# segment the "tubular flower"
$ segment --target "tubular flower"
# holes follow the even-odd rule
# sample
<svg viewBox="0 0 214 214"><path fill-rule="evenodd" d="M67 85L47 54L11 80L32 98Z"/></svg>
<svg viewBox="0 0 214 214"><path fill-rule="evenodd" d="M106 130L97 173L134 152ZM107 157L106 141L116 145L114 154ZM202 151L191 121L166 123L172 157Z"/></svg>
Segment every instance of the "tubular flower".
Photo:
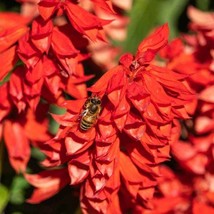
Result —
<svg viewBox="0 0 214 214"><path fill-rule="evenodd" d="M68 92L71 96L76 97L86 97L86 87L84 82L88 80L91 76L86 77L83 72L83 69L77 55L78 51L74 47L72 43L68 37L60 32L58 28L54 28L52 33L51 31L52 25L50 22L50 26L46 25L47 29L45 30L43 25L43 31L40 38L38 34L35 37L28 34L19 41L19 47L18 52L19 56L22 60L27 66L25 69L24 67L16 74L21 78L25 75L25 80L26 86L23 90L28 103L34 110L41 96L51 102L51 103L55 102L60 98L63 91ZM39 29L40 23L37 27L37 20L33 24L37 30ZM43 54L49 51L50 46L52 48L48 55ZM52 40L50 42L50 35L48 35L48 30L51 35ZM60 42L61 41L65 42L62 46ZM73 74L68 77L68 73ZM33 101L37 98L37 102ZM53 58L55 54L56 58ZM74 73L77 71L78 69L78 73ZM32 31L30 33L34 34ZM73 82L73 84L68 85Z"/></svg>
<svg viewBox="0 0 214 214"><path fill-rule="evenodd" d="M103 30L103 26L111 22L111 21L101 19L91 13L86 11L76 3L67 0L63 1L56 0L54 1L45 0L38 2L38 15L32 22L31 28L21 39L20 37L17 50L18 56L26 66L20 67L17 73L18 78L24 78L24 86L22 92L25 102L25 106L29 105L31 108L36 109L38 102L41 97L52 103L56 103L60 100L63 99L62 94L64 92L75 98L82 98L87 96L85 82L93 76L85 76L83 70L82 61L89 57L89 55L86 49L89 40L105 40ZM113 13L111 9L111 3L103 1L94 1L93 4L106 10L110 13ZM33 89L28 87L33 85ZM33 1L34 5L37 2Z"/></svg>
<svg viewBox="0 0 214 214"><path fill-rule="evenodd" d="M28 22L30 20L18 14L14 13L0 13L0 60L2 64L2 65L0 69L0 81L2 81L12 69L18 60L18 59L15 49L16 51L16 45L15 43L28 31L28 29L26 25Z"/></svg>
<svg viewBox="0 0 214 214"><path fill-rule="evenodd" d="M188 17L190 18L191 22L189 26L189 28L195 32L197 32L197 41L198 45L206 47L205 46L209 47L209 49L213 49L213 36L214 20L214 16L213 18L214 13L208 12L204 12L197 9L192 6L191 5L188 9L187 14L188 12Z"/></svg>
<svg viewBox="0 0 214 214"><path fill-rule="evenodd" d="M44 20L48 20L50 18L55 14L61 14L59 15L65 14L68 19L70 23L74 28L77 31L81 34L86 36L88 38L93 41L97 39L105 39L103 36L102 30L103 26L109 23L111 21L101 19L92 14L88 12L78 5L74 3L72 3L68 0L63 1L59 0L49 1L51 0L44 0L40 2L39 3L39 10L40 14ZM96 1L93 3L99 6L105 5L105 1L100 1L96 2Z"/></svg>
<svg viewBox="0 0 214 214"><path fill-rule="evenodd" d="M44 200L54 194L56 194L59 188L63 188L65 186L69 183L69 178L66 167L61 169L53 170L52 170L50 174L49 171L42 172L37 175L38 176L34 176L27 174L25 174L25 177L27 181L35 185L38 189L38 191L35 191L30 200L27 202L38 203Z"/></svg>
<svg viewBox="0 0 214 214"><path fill-rule="evenodd" d="M214 178L213 175L207 172L204 175L196 176L191 173L189 173L178 168L179 174L174 172L170 169L166 167L162 167L161 170L162 177L158 180L158 187L154 198L152 199L153 209L149 211L138 207L135 208L135 212L141 212L149 214L174 213L189 213L198 214L202 211L206 214L213 213L214 210L213 205L214 204L213 185Z"/></svg>
<svg viewBox="0 0 214 214"><path fill-rule="evenodd" d="M89 11L94 11L95 14L104 19L112 19L113 21L107 25L104 26L104 31L107 36L107 40L112 40L121 42L125 40L127 32L127 27L129 20L128 16L124 15L131 9L132 0L127 0L126 2L120 3L120 1L112 1L112 7L115 9L116 13L111 9L110 11L105 8L107 7L99 7L93 4L91 0L90 4L89 1L85 0L81 0L81 5ZM89 46L89 51L91 52L91 56L94 62L105 71L106 71L117 65L116 55L117 56L119 56L121 52L121 48L113 45L111 42L98 41L95 43L90 41Z"/></svg>
<svg viewBox="0 0 214 214"><path fill-rule="evenodd" d="M206 13L198 10L192 7L188 9L189 18L193 21L190 24L190 29L193 30L195 34L191 35L184 35L184 38L187 44L186 47L178 38L170 44L163 50L161 54L169 60L167 63L167 67L174 70L179 73L181 73L184 75L188 75L187 81L190 88L199 93L204 89L210 85L213 85L214 81L213 68L213 51L214 37L212 33L213 29L214 18L212 13ZM200 21L198 18L200 14ZM203 42L200 41L203 40Z"/></svg>
<svg viewBox="0 0 214 214"><path fill-rule="evenodd" d="M48 124L46 120L47 115L43 114L44 118L37 122L38 117L37 112L40 108L40 104L41 98L50 104L60 102L65 99L62 93L65 93L73 98L83 98L87 96L87 92L85 82L93 76L85 76L82 61L89 57L89 55L86 49L89 39L94 41L99 39L104 40L103 26L111 22L103 20L86 11L77 4L70 1L31 1L19 0L23 3L31 3L38 6L37 16L34 15L25 17L14 13L0 13L0 57L2 65L0 69L0 101L1 99L0 108L1 134L1 139L4 138L6 146L8 150L9 159L13 168L18 172L25 172L30 155L30 145L47 148L39 143L45 141L50 137L47 131ZM63 12L68 21L59 22L58 18L62 18ZM95 1L98 7L103 7L105 3ZM50 12L53 5L56 5L49 17L47 13ZM36 136L36 133L30 130L35 126L35 130L40 137ZM28 118L28 112L37 116ZM38 123L40 122L45 127L45 131ZM109 2L109 9L112 4ZM30 23L30 27L25 26Z"/></svg>
<svg viewBox="0 0 214 214"><path fill-rule="evenodd" d="M214 210L214 196L213 183L214 179L213 166L214 157L213 153L214 131L214 112L213 87L214 83L213 66L213 49L214 39L213 32L214 22L213 13L206 13L191 7L187 10L191 21L190 28L196 34L189 36L185 35L186 45L182 44L180 40L176 39L163 50L162 51L162 55L168 59L167 67L182 75L187 76L185 83L190 90L196 92L195 106L192 110L193 119L183 122L183 129L185 133L182 137L183 139L178 141L174 141L171 145L172 149L172 154L177 162L180 174L184 177L174 174L170 182L177 180L183 187L179 189L189 187L189 194L179 192L175 195L179 195L179 199L171 194L170 197L172 198L171 203L174 199L176 204L166 204L163 206L169 212L175 212L175 208L182 208L184 213L190 213L199 214L201 209L205 213L212 213ZM165 185L159 184L160 195L155 199L156 207L169 198L163 190L163 187L170 187L170 183L167 184L168 180L167 174L164 173Z"/></svg>
<svg viewBox="0 0 214 214"><path fill-rule="evenodd" d="M176 174L169 168L165 166L161 166L160 168L160 172L161 176L158 179L158 185L153 200L152 198L152 203L153 209L149 210L145 210L144 208L137 206L136 205L133 212L136 213L156 214L169 213L192 213L191 210L191 194L193 194L193 192L191 186L192 185L191 181L186 174Z"/></svg>
<svg viewBox="0 0 214 214"><path fill-rule="evenodd" d="M4 138L5 143L8 153L10 163L17 173L21 172L25 172L28 162L30 158L30 148L31 144L37 147L41 147L41 142L48 140L51 136L48 132L47 128L48 126L48 120L43 116L47 113L47 108L43 105L39 105L37 110L38 111L34 112L30 109L28 109L27 113L17 114L12 116L8 115L4 120L2 124L2 134L1 138Z"/></svg>
<svg viewBox="0 0 214 214"><path fill-rule="evenodd" d="M68 110L65 115L53 115L54 119L60 123L60 127L56 137L47 142L46 146L43 150L47 157L43 164L45 167L53 167L67 164L68 173L70 178L69 185L74 185L81 184L80 199L83 213L121 213L127 210L132 209L134 200L139 206L150 207L149 200L152 198L159 174L159 164L169 158L169 143L172 139L173 131L176 126L174 122L174 118L189 118L185 108L185 104L191 101L194 97L180 80L182 78L171 70L158 66L153 63L154 58L158 51L166 45L169 31L167 25L163 25L141 43L135 57L130 54L126 54L121 57L119 65L107 72L89 89L92 93L91 99L100 99L102 108L98 118L88 130L84 131L80 126L83 121L83 117L87 116L87 103L95 101L85 99L73 100L68 100L60 105ZM39 189L35 189L35 193L36 197L29 199L32 203L37 202L40 196ZM58 186L58 191L63 187ZM123 204L125 198L126 205ZM52 195L56 193L55 190Z"/></svg>
<svg viewBox="0 0 214 214"><path fill-rule="evenodd" d="M8 90L8 86L9 85L5 84L1 86L0 87L0 95L1 93L0 100L0 120L1 122L3 118L8 115L11 110L12 106L10 101L9 99Z"/></svg>

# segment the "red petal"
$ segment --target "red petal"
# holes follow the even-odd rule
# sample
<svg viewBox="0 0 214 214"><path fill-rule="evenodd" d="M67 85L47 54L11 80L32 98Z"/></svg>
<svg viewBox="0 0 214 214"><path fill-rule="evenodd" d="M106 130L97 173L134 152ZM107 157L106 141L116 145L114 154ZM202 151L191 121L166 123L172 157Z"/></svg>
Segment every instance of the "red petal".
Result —
<svg viewBox="0 0 214 214"><path fill-rule="evenodd" d="M143 40L143 42L139 45L138 50L136 55L136 59L141 64L149 62L153 59L157 52L167 44L168 40L169 33L169 29L167 24L164 24L155 30L150 36Z"/></svg>
<svg viewBox="0 0 214 214"><path fill-rule="evenodd" d="M196 118L195 125L195 129L198 134L202 134L210 131L214 129L214 120L212 118L205 116L200 116Z"/></svg>
<svg viewBox="0 0 214 214"><path fill-rule="evenodd" d="M126 182L130 182L134 184L135 182L135 184L143 182L142 176L140 174L136 167L128 156L121 152L120 153L120 170L121 174L124 178Z"/></svg>
<svg viewBox="0 0 214 214"><path fill-rule="evenodd" d="M53 24L51 20L49 20L46 22L44 22L40 16L34 20L32 24L31 37L32 41L34 44L42 53L45 52L47 53L49 49L51 40L51 35L53 28Z"/></svg>
<svg viewBox="0 0 214 214"><path fill-rule="evenodd" d="M11 164L16 171L17 172L24 172L26 169L27 164L30 157L30 147L29 142L22 127L19 123L13 123L8 120L4 122L4 137L7 148L9 155L9 159Z"/></svg>
<svg viewBox="0 0 214 214"><path fill-rule="evenodd" d="M40 51L36 49L30 40L30 36L31 35L27 34L19 40L18 50L17 51L20 58L26 65L29 68L34 67L39 60L40 60L41 56L41 55Z"/></svg>
<svg viewBox="0 0 214 214"><path fill-rule="evenodd" d="M205 30L206 29L211 29L211 25L212 27L214 24L213 14L209 12L205 12L198 9L192 6L189 6L188 9L187 14L188 12L188 16L193 23L194 26L195 24L201 27Z"/></svg>
<svg viewBox="0 0 214 214"><path fill-rule="evenodd" d="M0 116L0 123L4 117L10 112L11 108L11 102L9 100L8 85L9 87L8 83L6 83L0 86L0 95L1 93L0 100L0 109L1 107Z"/></svg>
<svg viewBox="0 0 214 214"><path fill-rule="evenodd" d="M6 29L16 27L14 26L21 25L26 25L30 20L30 18L23 16L18 13L8 12L1 12L0 15L0 26L6 28Z"/></svg>
<svg viewBox="0 0 214 214"><path fill-rule="evenodd" d="M211 205L210 207L209 205L202 202L201 202L194 200L193 205L193 214L201 214L201 213L205 214L209 214L214 213L214 209Z"/></svg>
<svg viewBox="0 0 214 214"><path fill-rule="evenodd" d="M145 122L141 121L137 118L129 114L127 118L126 124L125 125L124 130L128 135L136 140L141 140L143 135L144 135L146 129L146 125Z"/></svg>
<svg viewBox="0 0 214 214"><path fill-rule="evenodd" d="M1 52L7 49L8 48L17 41L25 34L27 33L28 29L26 26L17 26L15 27L14 27L5 31L4 32L1 28L0 35L0 52Z"/></svg>
<svg viewBox="0 0 214 214"><path fill-rule="evenodd" d="M71 41L67 35L60 31L60 28L55 27L53 30L52 39L52 45L53 49L57 54L65 56L74 56L79 52L73 45Z"/></svg>
<svg viewBox="0 0 214 214"><path fill-rule="evenodd" d="M60 4L60 2L55 0L54 1L50 0L42 0L44 1L40 1L38 5L40 7L38 7L40 15L42 16L44 20L46 20L50 18L54 13L57 9L57 8Z"/></svg>
<svg viewBox="0 0 214 214"><path fill-rule="evenodd" d="M38 120L37 115L36 116L32 110L28 110L27 116L26 119L26 123L24 127L25 131L26 134L28 138L34 141L39 141L43 142L49 140L51 136L48 133L48 122L47 120L41 121L36 121Z"/></svg>
<svg viewBox="0 0 214 214"><path fill-rule="evenodd" d="M214 103L214 85L210 86L209 86L200 93L199 98L200 99L207 102Z"/></svg>
<svg viewBox="0 0 214 214"><path fill-rule="evenodd" d="M112 7L112 2L109 0L103 0L105 1L101 0L92 0L90 1L94 2L95 6L100 8L103 9L105 13L115 14L115 12Z"/></svg>
<svg viewBox="0 0 214 214"><path fill-rule="evenodd" d="M114 68L113 68L105 73L92 87L88 89L88 90L92 92L97 93L99 92L104 93L104 90L105 92L108 85L108 82L113 78L116 73L121 72L123 72L123 68L122 66L118 66Z"/></svg>
<svg viewBox="0 0 214 214"><path fill-rule="evenodd" d="M186 160L191 158L196 155L196 151L194 147L189 143L181 142L177 142L173 144L172 147L174 155L180 160Z"/></svg>
<svg viewBox="0 0 214 214"><path fill-rule="evenodd" d="M38 174L32 175L28 174L24 174L27 181L36 187L38 188L34 190L34 191L31 197L26 201L33 204L39 203L51 197L57 193L68 184L69 184L70 179L68 173L67 168L63 168L65 169L52 170L44 171Z"/></svg>
<svg viewBox="0 0 214 214"><path fill-rule="evenodd" d="M16 63L18 59L15 50L16 52L16 46L12 46L12 47L5 51L1 53L0 54L0 61L2 64L0 67L0 80L1 82L12 69Z"/></svg>
<svg viewBox="0 0 214 214"><path fill-rule="evenodd" d="M90 39L93 41L95 41L99 36L99 30L102 29L102 26L107 24L111 22L110 20L104 20L100 19L94 15L86 11L80 7L72 3L68 2L65 3L68 17L74 28L82 34L86 35Z"/></svg>
<svg viewBox="0 0 214 214"><path fill-rule="evenodd" d="M84 179L88 176L89 170L90 159L89 152L86 150L85 152L73 158L68 164L68 170L71 181L70 185L74 185L84 181Z"/></svg>

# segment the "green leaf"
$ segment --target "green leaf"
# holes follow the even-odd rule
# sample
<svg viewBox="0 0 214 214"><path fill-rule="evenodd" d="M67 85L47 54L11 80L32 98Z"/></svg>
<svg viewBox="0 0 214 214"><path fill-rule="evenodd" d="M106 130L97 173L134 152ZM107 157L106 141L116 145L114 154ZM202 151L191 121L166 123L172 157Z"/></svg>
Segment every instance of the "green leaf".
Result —
<svg viewBox="0 0 214 214"><path fill-rule="evenodd" d="M44 160L45 158L45 156L38 148L34 147L31 149L31 155L34 159L35 158L40 162Z"/></svg>
<svg viewBox="0 0 214 214"><path fill-rule="evenodd" d="M11 188L10 202L13 204L22 204L25 200L25 193L26 189L30 186L27 182L22 175L17 175L13 180L13 182Z"/></svg>
<svg viewBox="0 0 214 214"><path fill-rule="evenodd" d="M178 35L177 22L180 15L188 2L188 0L135 0L133 7L131 11L130 16L131 20L128 29L128 36L126 41L124 45L124 50L132 53L136 52L137 48L140 43L154 28L167 22L169 24L171 37L173 38Z"/></svg>
<svg viewBox="0 0 214 214"><path fill-rule="evenodd" d="M201 10L208 11L209 9L210 0L196 0L196 7Z"/></svg>
<svg viewBox="0 0 214 214"><path fill-rule="evenodd" d="M0 80L0 85L1 87L4 83L8 82L12 73L13 72L9 72L6 76L1 82Z"/></svg>
<svg viewBox="0 0 214 214"><path fill-rule="evenodd" d="M58 130L59 126L59 125L51 116L49 126L49 130L52 134L56 134ZM51 105L49 110L51 113L58 114L63 114L67 111L65 110L67 109L61 108L55 105Z"/></svg>
<svg viewBox="0 0 214 214"><path fill-rule="evenodd" d="M9 193L8 189L4 186L0 184L0 213L2 213L9 200Z"/></svg>
<svg viewBox="0 0 214 214"><path fill-rule="evenodd" d="M10 77L15 69L19 66L23 65L23 62L19 60L12 69L12 70L8 72L8 73L4 78L1 82L0 80L0 86L2 86L2 85L10 80Z"/></svg>

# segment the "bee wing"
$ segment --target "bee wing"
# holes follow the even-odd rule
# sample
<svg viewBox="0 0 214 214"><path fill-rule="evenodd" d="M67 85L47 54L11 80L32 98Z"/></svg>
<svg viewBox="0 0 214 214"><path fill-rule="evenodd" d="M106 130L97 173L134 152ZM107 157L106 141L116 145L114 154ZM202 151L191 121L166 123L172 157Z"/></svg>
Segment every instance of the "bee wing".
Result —
<svg viewBox="0 0 214 214"><path fill-rule="evenodd" d="M88 109L86 109L82 111L80 115L82 117L86 115L88 111Z"/></svg>

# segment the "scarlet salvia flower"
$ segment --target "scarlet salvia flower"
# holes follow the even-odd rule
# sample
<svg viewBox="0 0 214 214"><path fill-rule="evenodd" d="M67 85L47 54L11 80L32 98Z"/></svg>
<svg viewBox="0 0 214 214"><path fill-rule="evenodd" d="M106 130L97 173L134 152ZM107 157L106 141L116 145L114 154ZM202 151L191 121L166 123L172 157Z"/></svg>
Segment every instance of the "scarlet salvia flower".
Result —
<svg viewBox="0 0 214 214"><path fill-rule="evenodd" d="M35 110L40 97L47 99L50 103L55 103L62 99L62 93L65 92L76 98L86 97L86 87L84 83L93 76L85 76L81 65L82 61L89 57L86 48L88 44L88 40L105 40L103 30L103 26L111 22L111 21L101 19L91 13L86 11L76 3L72 3L71 1L49 1L43 0L38 3L39 15L32 22L31 30L23 37L19 40L18 53L19 58L23 61L27 68L23 70L22 76L24 76L28 84L36 85L35 90L30 92L33 96L32 100L28 98L28 105ZM108 4L104 1L95 1L93 5L107 9L112 13L110 1ZM28 94L28 88L24 89L24 94ZM36 98L38 102L34 102Z"/></svg>
<svg viewBox="0 0 214 214"><path fill-rule="evenodd" d="M81 195L80 193L81 206L84 213L120 213L133 208L133 201L141 206L148 207L150 198L152 198L159 174L159 164L169 158L169 143L172 139L173 130L175 127L174 118L189 118L185 108L185 104L191 101L194 97L180 80L182 78L171 70L158 66L153 63L154 58L158 51L167 44L169 30L167 25L163 25L141 43L135 57L128 53L121 57L119 65L105 73L89 90L92 92L92 97L98 97L102 102L102 109L96 124L86 131L84 131L80 128L81 118L81 113L86 99L71 101L65 101L61 106L67 109L66 114L61 116L57 115L52 115L60 124L60 128L56 137L51 140L47 144L49 148L43 150L47 157L43 164L48 167L58 166L62 164L67 164L68 173L70 178L69 185L74 185L81 184ZM35 204L40 201L40 190L37 189L30 201ZM51 192L51 187L47 186L47 192ZM41 199L51 197L50 193ZM31 179L36 178L38 175L31 175ZM50 170L47 176L52 175ZM63 187L58 186L58 191Z"/></svg>
<svg viewBox="0 0 214 214"><path fill-rule="evenodd" d="M187 11L191 21L190 28L196 34L183 36L188 44L184 45L179 39L174 40L166 49L162 51L162 55L168 58L167 67L182 75L188 75L185 84L193 91L197 93L195 101L191 104L192 108L193 119L185 122L182 128L184 131L182 140L175 141L171 144L172 148L172 153L177 163L174 173L168 170L173 175L169 181L167 169L163 174L164 183L159 183L159 194L154 201L154 205L157 209L153 213L160 213L160 207L167 212L177 212L179 207L181 213L190 213L199 214L201 209L205 213L212 213L214 210L213 180L214 181L213 167L214 155L213 157L214 123L214 112L213 89L214 82L213 67L213 50L214 38L213 34L214 20L213 13L206 13L190 7ZM170 187L172 182L179 182L179 189L176 193L168 195L164 188L177 189ZM164 201L169 200L169 196L172 203L163 203ZM188 192L184 193L180 189L188 189ZM179 174L175 171L179 168ZM189 109L190 105L185 107Z"/></svg>
<svg viewBox="0 0 214 214"><path fill-rule="evenodd" d="M1 95L0 98L1 102L0 109L1 136L0 140L4 139L5 144L8 152L9 159L11 166L15 169L17 173L21 172L25 172L28 162L30 158L30 151L31 145L38 147L42 146L41 142L47 141L51 137L48 131L48 124L47 113L49 105L40 104L38 105L39 97L34 95L36 90L37 85L31 86L22 80L23 69L19 65L13 72L10 77L10 81L5 83L0 87L0 91ZM36 110L37 111L33 110L25 106L29 98L33 102L38 106ZM24 93L27 91L29 94Z"/></svg>
<svg viewBox="0 0 214 214"><path fill-rule="evenodd" d="M69 178L67 170L62 168L63 169L53 170L52 170L50 174L49 171L45 171L41 173L40 172L37 176L33 175L26 174L25 176L28 181L36 187L38 188L38 191L35 191L31 198L37 198L37 201L34 200L33 202L39 202L57 193L59 189L65 187L69 182ZM31 200L28 200L28 202L31 202ZM63 179L60 178L64 177L63 178Z"/></svg>
<svg viewBox="0 0 214 214"><path fill-rule="evenodd" d="M30 158L30 146L33 145L37 147L41 147L41 142L48 140L51 136L48 132L47 128L48 126L48 120L44 116L47 112L47 106L43 105L39 105L36 114L30 109L28 109L27 114L23 113L21 114L17 114L13 113L13 116L8 115L4 120L2 124L2 134L1 138L4 137L5 144L8 152L9 159L11 166L15 169L17 173L21 172L25 172L28 162Z"/></svg>
<svg viewBox="0 0 214 214"><path fill-rule="evenodd" d="M97 7L96 4L93 8L93 4L88 2L87 0L82 0L81 5L89 11L95 11L93 12L104 19L112 19L113 21L107 25L103 27L108 39L116 41L122 42L126 39L128 22L129 22L129 17L125 15L131 8L132 2L132 0L127 0L127 1L122 3L122 5L120 1L112 1L112 7L116 10L116 14L112 9L110 10L103 6L104 7ZM118 57L121 53L121 48L115 46L109 42L107 43L103 41L97 41L96 43L92 42L90 42L89 46L89 50L91 54L91 56L94 62L105 71L106 71L117 65L116 55Z"/></svg>
<svg viewBox="0 0 214 214"><path fill-rule="evenodd" d="M11 102L9 100L8 89L8 85L4 84L3 86L0 86L0 94L1 92L0 101L0 110L1 108L0 115L0 121L2 121L2 120L11 110Z"/></svg>
<svg viewBox="0 0 214 214"><path fill-rule="evenodd" d="M195 175L186 171L176 168L177 172L166 167L162 167L161 170L162 178L161 176L158 182L158 190L155 196L152 200L153 210L150 211L137 207L136 208L137 211L144 212L149 214L174 213L191 213L198 214L202 211L207 214L214 212L213 204L214 200L213 199L213 175L208 172L204 174L199 176L195 176Z"/></svg>
<svg viewBox="0 0 214 214"><path fill-rule="evenodd" d="M99 38L100 39L104 39L103 35L102 34L102 27L110 22L110 21L106 20L103 20L88 12L76 4L71 2L68 0L63 1L59 0L49 1L51 0L44 0L39 3L39 10L40 14L45 21L52 17L55 13L59 15L65 14L71 24L75 29L77 31L81 34L85 35L86 36L93 41L94 41ZM105 8L105 1L98 1L98 4L95 0L94 4L103 5L104 5Z"/></svg>
<svg viewBox="0 0 214 214"><path fill-rule="evenodd" d="M0 58L2 65L0 69L0 81L2 81L13 67L16 63L18 59L17 55L15 51L16 47L15 43L28 31L28 29L26 25L29 20L29 19L23 17L18 14L14 13L0 13Z"/></svg>
<svg viewBox="0 0 214 214"><path fill-rule="evenodd" d="M36 126L37 117L28 119L27 112L32 111L37 112L39 108L41 98L50 104L64 101L63 92L74 98L82 98L87 96L87 94L85 82L93 76L85 76L82 61L89 57L89 55L86 49L89 39L94 41L99 39L104 40L103 26L111 22L108 20L103 20L92 14L86 11L77 4L70 1L31 1L34 5L39 3L39 10L26 18L20 15L12 13L0 13L1 19L0 23L1 29L1 43L0 57L2 65L0 72L0 82L4 79L13 68L8 81L1 82L0 88L1 94L0 115L0 119L2 123L1 130L3 130L3 135L8 151L10 161L14 169L18 172L25 171L30 155L30 146L35 140L29 134L26 134L25 125L33 124ZM95 1L97 7L111 8L111 3ZM43 141L47 140L41 128L37 127L37 134L41 136L40 140L35 141ZM23 62L21 65L14 67L18 60ZM29 1L20 0L23 3L29 3ZM24 122L20 118L27 118ZM48 124L46 124L45 130L47 131ZM25 24L31 24L29 28ZM47 120L45 114L43 120ZM11 129L12 134L8 135ZM64 18L66 15L68 22ZM60 21L61 16L64 21Z"/></svg>

